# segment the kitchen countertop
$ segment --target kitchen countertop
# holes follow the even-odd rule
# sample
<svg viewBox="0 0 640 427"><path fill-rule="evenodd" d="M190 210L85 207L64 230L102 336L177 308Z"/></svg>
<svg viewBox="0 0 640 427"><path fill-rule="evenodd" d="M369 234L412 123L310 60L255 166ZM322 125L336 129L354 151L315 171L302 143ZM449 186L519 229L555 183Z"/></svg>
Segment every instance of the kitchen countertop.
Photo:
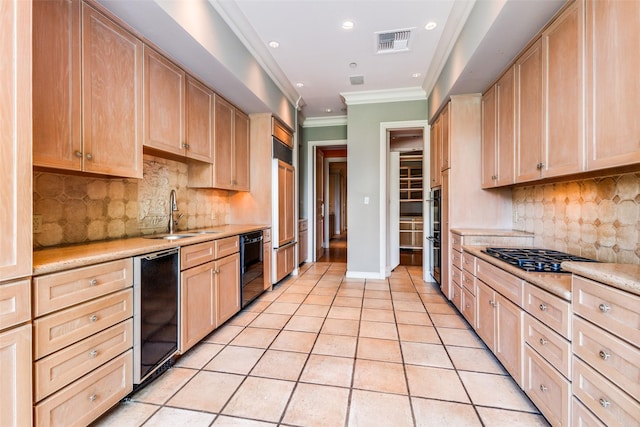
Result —
<svg viewBox="0 0 640 427"><path fill-rule="evenodd" d="M575 274L632 293L636 295L640 295L640 265L630 264L602 263L576 262L562 262L562 268Z"/></svg>
<svg viewBox="0 0 640 427"><path fill-rule="evenodd" d="M235 224L202 229L178 231L174 234L189 234L204 231L214 232L173 240L153 239L141 237L104 241L61 247L48 248L34 251L33 256L33 276L40 275L89 265L149 253L166 249L189 245L232 236L271 227L270 225L248 224L235 225Z"/></svg>
<svg viewBox="0 0 640 427"><path fill-rule="evenodd" d="M450 230L453 233L466 236L489 236L512 237L533 237L533 233L518 230L506 229L488 229L466 228L454 228Z"/></svg>

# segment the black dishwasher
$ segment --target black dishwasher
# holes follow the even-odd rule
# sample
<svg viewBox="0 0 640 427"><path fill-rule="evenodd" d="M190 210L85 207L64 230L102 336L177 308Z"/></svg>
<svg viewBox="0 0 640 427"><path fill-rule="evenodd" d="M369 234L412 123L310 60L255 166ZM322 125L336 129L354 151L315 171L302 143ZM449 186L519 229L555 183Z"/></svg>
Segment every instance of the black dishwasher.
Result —
<svg viewBox="0 0 640 427"><path fill-rule="evenodd" d="M241 295L242 307L244 307L260 295L264 290L263 262L264 260L262 231L257 231L240 235L240 253L241 275Z"/></svg>
<svg viewBox="0 0 640 427"><path fill-rule="evenodd" d="M157 371L171 363L171 358L177 353L179 333L179 248L172 249L134 257L134 346L133 350L134 364L134 384L140 384L150 377Z"/></svg>

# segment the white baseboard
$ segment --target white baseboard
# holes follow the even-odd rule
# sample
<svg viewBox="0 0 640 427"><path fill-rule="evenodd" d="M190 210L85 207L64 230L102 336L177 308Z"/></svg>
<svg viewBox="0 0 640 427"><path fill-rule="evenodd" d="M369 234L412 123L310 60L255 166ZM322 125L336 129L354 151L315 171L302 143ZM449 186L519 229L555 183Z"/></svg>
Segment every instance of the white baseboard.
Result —
<svg viewBox="0 0 640 427"><path fill-rule="evenodd" d="M384 275L378 272L365 272L349 271L349 269L346 273L345 277L349 278L368 279L385 279Z"/></svg>

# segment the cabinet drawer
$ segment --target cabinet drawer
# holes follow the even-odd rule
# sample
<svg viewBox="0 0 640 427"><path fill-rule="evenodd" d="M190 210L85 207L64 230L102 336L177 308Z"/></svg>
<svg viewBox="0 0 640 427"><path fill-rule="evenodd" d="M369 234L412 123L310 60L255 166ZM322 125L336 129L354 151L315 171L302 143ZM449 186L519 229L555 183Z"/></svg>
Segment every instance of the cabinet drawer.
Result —
<svg viewBox="0 0 640 427"><path fill-rule="evenodd" d="M53 352L76 342L86 337L132 317L132 288L114 294L108 295L87 303L49 315L34 321L35 337L34 356L36 360L41 358Z"/></svg>
<svg viewBox="0 0 640 427"><path fill-rule="evenodd" d="M215 249L214 241L207 242L186 246L180 247L180 263L181 261L180 269L185 270L214 260L214 247Z"/></svg>
<svg viewBox="0 0 640 427"><path fill-rule="evenodd" d="M498 292L522 308L523 305L524 281L501 269L492 265L485 261L477 258L476 263L476 277L484 282Z"/></svg>
<svg viewBox="0 0 640 427"><path fill-rule="evenodd" d="M451 265L461 269L463 268L462 261L462 253L456 250L452 250L451 253Z"/></svg>
<svg viewBox="0 0 640 427"><path fill-rule="evenodd" d="M566 378L570 378L571 352L571 344L542 323L538 321L529 314L525 314L524 321L524 332L525 342L534 349L548 362L555 368L561 372Z"/></svg>
<svg viewBox="0 0 640 427"><path fill-rule="evenodd" d="M276 119L272 119L272 135L283 143L293 149L293 140L292 133L283 125L278 121Z"/></svg>
<svg viewBox="0 0 640 427"><path fill-rule="evenodd" d="M526 311L558 333L569 340L571 336L570 325L571 327L571 308L569 303L533 285L526 283L525 290L524 307Z"/></svg>
<svg viewBox="0 0 640 427"><path fill-rule="evenodd" d="M462 236L454 233L451 233L451 246L454 250L458 252L462 252Z"/></svg>
<svg viewBox="0 0 640 427"><path fill-rule="evenodd" d="M467 271L473 275L477 274L476 273L476 264L478 260L475 256L463 252L462 255L462 269Z"/></svg>
<svg viewBox="0 0 640 427"><path fill-rule="evenodd" d="M640 405L626 394L575 356L573 358L573 394L579 398L592 412L608 426L635 427L640 426Z"/></svg>
<svg viewBox="0 0 640 427"><path fill-rule="evenodd" d="M598 283L575 275L572 279L573 295L573 309L575 313L597 325L630 342L640 348L640 297Z"/></svg>
<svg viewBox="0 0 640 427"><path fill-rule="evenodd" d="M132 286L133 280L133 263L131 258L115 261L42 276L34 277L34 315L38 317L56 310L68 307L112 292L121 289Z"/></svg>
<svg viewBox="0 0 640 427"><path fill-rule="evenodd" d="M58 426L86 426L113 406L133 389L132 382L133 378L132 367L132 351L130 350L114 359L96 370L43 401L35 407L35 424L41 427Z"/></svg>
<svg viewBox="0 0 640 427"><path fill-rule="evenodd" d="M592 414L577 398L573 397L572 402L572 412L571 416L572 420L572 426L577 427L605 427L605 425Z"/></svg>
<svg viewBox="0 0 640 427"><path fill-rule="evenodd" d="M462 276L462 286L475 296L475 276L474 276L467 271L463 269Z"/></svg>
<svg viewBox="0 0 640 427"><path fill-rule="evenodd" d="M571 395L570 390L570 383L557 371L528 346L525 346L525 380L524 389L527 394L544 415L552 426L569 426L569 411Z"/></svg>
<svg viewBox="0 0 640 427"><path fill-rule="evenodd" d="M462 288L458 285L454 283L452 283L451 288L452 295L451 296L451 300L455 307L461 312L462 312Z"/></svg>
<svg viewBox="0 0 640 427"><path fill-rule="evenodd" d="M57 352L35 363L35 401L40 401L52 393L69 384L127 350L132 348L133 342L133 321L130 319Z"/></svg>
<svg viewBox="0 0 640 427"><path fill-rule="evenodd" d="M462 271L457 267L453 265L451 267L451 278L454 283L461 288L462 284L461 285L462 278Z"/></svg>
<svg viewBox="0 0 640 427"><path fill-rule="evenodd" d="M214 241L215 245L215 250L214 254L216 260L217 259L230 255L234 253L239 252L239 238L240 237L236 236L226 238L217 240Z"/></svg>
<svg viewBox="0 0 640 427"><path fill-rule="evenodd" d="M21 280L0 285L0 330L2 330L26 321L30 320L31 316L30 287L30 279Z"/></svg>
<svg viewBox="0 0 640 427"><path fill-rule="evenodd" d="M268 228L263 230L263 241L264 243L272 241L271 240L271 228Z"/></svg>
<svg viewBox="0 0 640 427"><path fill-rule="evenodd" d="M574 323L573 350L576 355L636 399L640 401L640 350L617 338L597 327L575 316Z"/></svg>
<svg viewBox="0 0 640 427"><path fill-rule="evenodd" d="M462 311L461 309L463 315L472 327L476 328L475 315L475 296L467 289L463 287L462 290Z"/></svg>

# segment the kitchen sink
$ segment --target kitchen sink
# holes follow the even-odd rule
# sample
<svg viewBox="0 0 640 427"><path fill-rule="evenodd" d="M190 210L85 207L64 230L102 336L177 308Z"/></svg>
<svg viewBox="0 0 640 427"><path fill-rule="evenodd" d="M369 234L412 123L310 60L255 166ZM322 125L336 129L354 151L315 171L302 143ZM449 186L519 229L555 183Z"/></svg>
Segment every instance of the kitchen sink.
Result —
<svg viewBox="0 0 640 427"><path fill-rule="evenodd" d="M176 240L184 238L193 237L199 235L197 234L192 233L189 233L185 234L161 234L143 236L146 238L151 239L153 239Z"/></svg>

